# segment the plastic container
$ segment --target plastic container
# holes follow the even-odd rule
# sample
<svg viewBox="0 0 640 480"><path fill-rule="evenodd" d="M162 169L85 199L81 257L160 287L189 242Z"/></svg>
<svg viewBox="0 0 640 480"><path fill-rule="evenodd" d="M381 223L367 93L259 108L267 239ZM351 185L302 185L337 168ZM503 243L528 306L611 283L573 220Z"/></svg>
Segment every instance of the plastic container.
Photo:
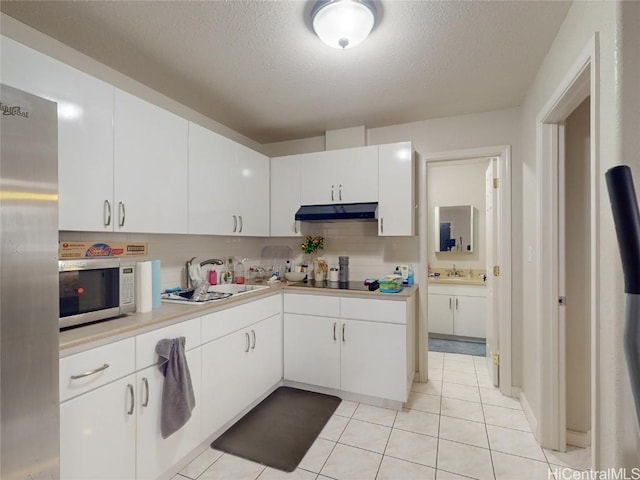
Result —
<svg viewBox="0 0 640 480"><path fill-rule="evenodd" d="M245 284L245 269L244 265L240 260L235 266L234 273L235 283L238 284Z"/></svg>
<svg viewBox="0 0 640 480"><path fill-rule="evenodd" d="M397 293L403 290L402 281L402 275L389 275L379 279L379 291L383 293Z"/></svg>
<svg viewBox="0 0 640 480"><path fill-rule="evenodd" d="M208 280L210 285L217 285L218 280L217 279L217 272L215 269L211 269L213 270L210 270L208 276Z"/></svg>

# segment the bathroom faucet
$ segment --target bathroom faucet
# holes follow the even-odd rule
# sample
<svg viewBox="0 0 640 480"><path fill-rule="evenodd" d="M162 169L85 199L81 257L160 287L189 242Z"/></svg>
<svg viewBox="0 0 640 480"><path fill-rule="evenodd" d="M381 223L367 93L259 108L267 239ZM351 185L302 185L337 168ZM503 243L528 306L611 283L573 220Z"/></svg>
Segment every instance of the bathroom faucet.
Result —
<svg viewBox="0 0 640 480"><path fill-rule="evenodd" d="M189 289L193 287L191 280L190 274L190 270L192 266L194 261L197 257L193 256L190 260L188 260L185 265L186 275L186 288ZM216 265L223 265L224 263L222 259L212 258L199 263L200 266L209 265L207 264Z"/></svg>
<svg viewBox="0 0 640 480"><path fill-rule="evenodd" d="M455 264L453 264L453 266L452 270L449 271L448 276L451 277L459 277L460 275L459 271L456 270Z"/></svg>

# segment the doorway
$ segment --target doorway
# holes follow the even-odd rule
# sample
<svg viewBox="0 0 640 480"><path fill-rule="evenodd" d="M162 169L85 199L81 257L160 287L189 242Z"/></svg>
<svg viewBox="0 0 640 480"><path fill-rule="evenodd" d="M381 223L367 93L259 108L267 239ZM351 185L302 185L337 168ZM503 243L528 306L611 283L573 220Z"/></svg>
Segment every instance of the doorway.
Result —
<svg viewBox="0 0 640 480"><path fill-rule="evenodd" d="M427 181L428 164L432 162L457 161L481 158L492 158L495 165L495 189L497 201L494 206L496 222L493 227L494 237L492 241L494 265L486 272L491 275L493 308L496 313L494 317L496 334L494 350L496 354L496 362L500 364L500 390L505 395L512 396L511 365L511 191L510 146L497 146L431 154L422 159L419 165L419 224L420 246L420 266L422 272L427 272L429 263L429 254L428 245L434 243L428 241L433 232L429 222L433 221L433 215L429 208ZM419 340L420 382L426 382L428 377L428 337L429 333L428 316L428 279L426 275L420 275L419 296ZM485 238L479 240L484 242Z"/></svg>
<svg viewBox="0 0 640 480"><path fill-rule="evenodd" d="M540 335L538 339L540 364L540 416L536 435L542 447L565 452L569 443L587 447L596 437L597 424L595 420L597 379L595 366L597 338L591 333L596 331L598 277L596 265L598 220L597 209L597 139L596 116L597 94L595 39L585 49L538 117L538 227L540 232L538 248L539 321Z"/></svg>

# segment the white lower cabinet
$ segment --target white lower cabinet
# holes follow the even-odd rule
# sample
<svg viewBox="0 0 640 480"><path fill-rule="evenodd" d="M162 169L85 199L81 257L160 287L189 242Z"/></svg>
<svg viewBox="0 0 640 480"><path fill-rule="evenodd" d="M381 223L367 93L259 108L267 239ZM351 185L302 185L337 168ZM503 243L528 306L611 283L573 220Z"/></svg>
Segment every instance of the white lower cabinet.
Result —
<svg viewBox="0 0 640 480"><path fill-rule="evenodd" d="M285 294L284 311L284 378L288 380L401 402L406 402L413 371L413 334L413 307L407 308L407 304L414 301L378 300L318 296L312 295ZM329 312L335 303L340 303L339 313L336 317L316 316L317 311ZM378 310L372 308L371 302L377 302Z"/></svg>
<svg viewBox="0 0 640 480"><path fill-rule="evenodd" d="M284 379L330 388L340 389L340 320L336 318L284 313Z"/></svg>
<svg viewBox="0 0 640 480"><path fill-rule="evenodd" d="M402 325L356 320L343 320L341 330L342 341L341 346L341 389L370 396L400 401L406 401L407 386L406 381L407 358L405 346L407 341L406 326Z"/></svg>
<svg viewBox="0 0 640 480"><path fill-rule="evenodd" d="M281 296L273 296L209 315L203 318L203 341L207 342L202 347L202 403L204 407L202 415L202 430L203 438L207 438L219 430L282 379L282 329Z"/></svg>
<svg viewBox="0 0 640 480"><path fill-rule="evenodd" d="M60 474L62 480L117 479L128 479L135 478L136 470L136 422L134 398L135 375L130 375L62 403L60 409Z"/></svg>
<svg viewBox="0 0 640 480"><path fill-rule="evenodd" d="M202 374L201 349L197 348L186 353L196 402L196 405L188 422L180 429L164 440L161 435L161 419L162 397L164 378L158 367L154 365L136 373L137 394L136 399L137 425L136 479L155 479L167 471L199 445L202 439L201 430L201 413L203 409L201 402L201 378Z"/></svg>
<svg viewBox="0 0 640 480"><path fill-rule="evenodd" d="M487 303L485 286L459 285L439 285L429 285L428 304L428 317L429 333L479 338L486 338Z"/></svg>
<svg viewBox="0 0 640 480"><path fill-rule="evenodd" d="M60 359L60 436L61 444L60 467L62 480L119 479L155 479L168 471L202 442L201 419L202 406L201 397L202 366L200 342L200 319L198 318ZM174 338L186 336L186 356L195 396L196 405L188 422L180 429L166 439L162 439L160 426L164 377L156 365L155 344L162 338Z"/></svg>

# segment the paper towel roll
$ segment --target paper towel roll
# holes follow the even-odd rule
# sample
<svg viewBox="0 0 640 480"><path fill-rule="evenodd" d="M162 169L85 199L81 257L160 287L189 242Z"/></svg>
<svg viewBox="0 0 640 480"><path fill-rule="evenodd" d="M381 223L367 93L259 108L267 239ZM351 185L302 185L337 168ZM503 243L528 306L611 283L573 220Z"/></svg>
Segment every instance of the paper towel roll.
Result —
<svg viewBox="0 0 640 480"><path fill-rule="evenodd" d="M152 308L160 308L161 304L161 264L160 260L152 260Z"/></svg>
<svg viewBox="0 0 640 480"><path fill-rule="evenodd" d="M137 262L136 283L136 311L142 313L152 311L152 261Z"/></svg>

